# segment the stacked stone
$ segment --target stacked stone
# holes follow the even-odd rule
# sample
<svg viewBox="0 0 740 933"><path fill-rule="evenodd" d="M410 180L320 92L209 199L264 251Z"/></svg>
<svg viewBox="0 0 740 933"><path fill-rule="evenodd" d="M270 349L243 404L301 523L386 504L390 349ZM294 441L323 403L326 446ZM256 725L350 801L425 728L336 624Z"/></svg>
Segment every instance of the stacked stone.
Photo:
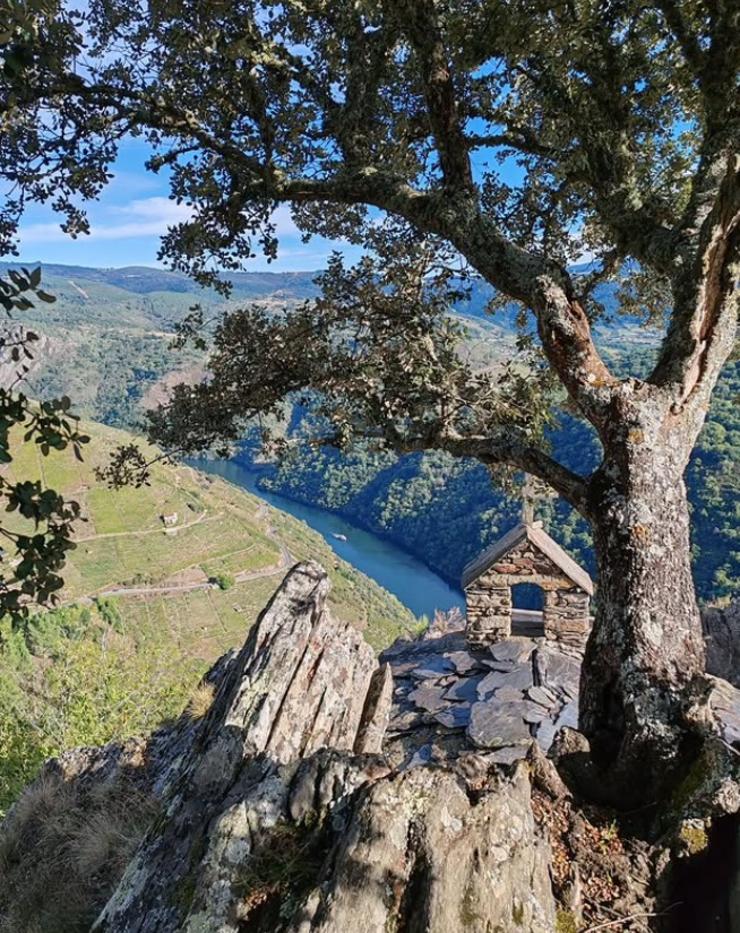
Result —
<svg viewBox="0 0 740 933"><path fill-rule="evenodd" d="M555 641L580 649L584 647L590 631L591 623L589 612L589 596L580 589L569 589L547 590L545 593L543 618L545 639Z"/></svg>
<svg viewBox="0 0 740 933"><path fill-rule="evenodd" d="M467 607L467 624L466 628L468 644L474 648L483 648L511 635L512 607L511 592L509 586L480 585L483 580L466 591Z"/></svg>
<svg viewBox="0 0 740 933"><path fill-rule="evenodd" d="M550 577L554 574L559 575L559 571L548 557L539 552L530 542L526 541L519 546L509 551L501 560L494 564L489 572L514 578L508 581L512 583L533 582L539 582L539 578Z"/></svg>
<svg viewBox="0 0 740 933"><path fill-rule="evenodd" d="M467 625L468 642L471 648L486 647L511 636L512 627L512 602L511 587L523 583L537 584L544 591L544 603L542 617L545 637L552 642L560 642L568 653L582 652L590 631L589 594L582 589L547 555L532 542L526 539L505 552L466 587Z"/></svg>

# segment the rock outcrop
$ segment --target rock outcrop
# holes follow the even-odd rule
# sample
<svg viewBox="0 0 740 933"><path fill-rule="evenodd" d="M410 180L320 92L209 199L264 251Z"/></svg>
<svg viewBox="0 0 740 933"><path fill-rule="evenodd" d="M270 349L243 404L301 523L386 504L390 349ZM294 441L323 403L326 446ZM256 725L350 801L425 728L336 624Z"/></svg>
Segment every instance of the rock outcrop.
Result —
<svg viewBox="0 0 740 933"><path fill-rule="evenodd" d="M470 650L462 630L445 631L436 638L400 641L378 659L354 629L332 618L327 609L328 578L318 564L306 563L293 568L255 624L242 650L222 658L206 678L213 690L212 706L201 720L185 716L148 738L102 749L75 750L48 764L37 783L52 780L76 789L80 801L123 780L151 805L151 823L120 873L109 872L111 891L92 928L99 933L444 933L458 932L549 933L619 920L620 930L663 929L662 909L672 898L671 858L694 859L696 847L711 848L711 820L706 814L736 814L740 798L728 748L740 742L740 694L726 682L708 679L704 699L688 712L698 729L717 736L707 745L706 770L691 775L670 822L631 834L612 811L578 803L552 762L588 757L577 727L578 658L542 638L508 638L482 650ZM23 797L6 821L25 840ZM16 888L24 864L15 857Z"/></svg>
<svg viewBox="0 0 740 933"><path fill-rule="evenodd" d="M725 679L736 687L740 687L740 600L736 600L723 608L710 607L702 611L702 622L706 648L707 670L715 676Z"/></svg>
<svg viewBox="0 0 740 933"><path fill-rule="evenodd" d="M355 630L332 619L325 607L329 581L318 565L306 564L294 568L257 622L243 650L226 665L210 711L193 736L190 749L168 770L162 794L162 817L152 825L93 929L110 933L277 931L342 933L351 928L373 931L416 928L445 933L463 924L470 929L552 931L556 908L548 877L549 851L535 827L526 770L497 778L474 800L464 779L453 769L396 769L380 753L391 713L393 681L390 663L380 664ZM306 866L312 866L313 876L305 879Z"/></svg>

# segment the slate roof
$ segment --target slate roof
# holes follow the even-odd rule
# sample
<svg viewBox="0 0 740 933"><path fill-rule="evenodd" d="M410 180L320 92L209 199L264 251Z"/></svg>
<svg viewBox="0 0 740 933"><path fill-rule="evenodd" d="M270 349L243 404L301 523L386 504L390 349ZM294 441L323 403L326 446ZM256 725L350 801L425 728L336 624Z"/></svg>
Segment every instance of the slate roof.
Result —
<svg viewBox="0 0 740 933"><path fill-rule="evenodd" d="M593 595L593 583L588 573L575 562L544 530L538 522L533 524L520 524L512 529L485 551L466 565L462 575L462 586L464 590L494 564L525 539L556 565L569 579L587 593Z"/></svg>

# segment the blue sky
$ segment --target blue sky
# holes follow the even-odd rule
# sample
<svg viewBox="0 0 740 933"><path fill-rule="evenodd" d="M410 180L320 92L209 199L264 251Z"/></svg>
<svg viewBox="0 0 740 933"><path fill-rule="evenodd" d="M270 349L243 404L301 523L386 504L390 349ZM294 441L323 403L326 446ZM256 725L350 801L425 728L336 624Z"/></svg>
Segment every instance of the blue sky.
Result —
<svg viewBox="0 0 740 933"><path fill-rule="evenodd" d="M117 267L129 265L159 266L156 258L160 239L169 224L187 218L187 208L170 200L166 174L149 173L144 167L149 150L143 142L132 139L124 141L113 169L114 177L99 199L86 205L91 224L91 234L73 240L60 230L60 218L47 206L33 205L25 213L20 233L20 257L26 264L37 261L99 267ZM279 260L269 263L261 255L247 264L247 271L312 271L323 267L332 249L341 248L346 253L357 253L356 248L317 237L305 245L292 222L288 207L280 207L275 215L280 241Z"/></svg>
<svg viewBox="0 0 740 933"><path fill-rule="evenodd" d="M20 261L30 264L38 261L96 267L118 267L130 265L158 266L157 255L161 237L169 225L188 218L188 208L169 199L168 175L165 169L156 175L144 167L151 150L143 140L128 138L122 143L112 171L114 176L97 201L85 204L91 227L91 234L73 240L60 229L61 218L45 205L29 205L24 216L19 237ZM306 245L292 222L288 206L280 206L274 216L280 243L278 259L270 264L261 254L246 264L246 271L313 271L323 268L332 250L339 249L352 261L360 257L361 249L343 242L314 237ZM510 184L522 185L523 173L513 157L496 167L500 177ZM482 148L473 155L474 172L479 176L489 165L492 153Z"/></svg>

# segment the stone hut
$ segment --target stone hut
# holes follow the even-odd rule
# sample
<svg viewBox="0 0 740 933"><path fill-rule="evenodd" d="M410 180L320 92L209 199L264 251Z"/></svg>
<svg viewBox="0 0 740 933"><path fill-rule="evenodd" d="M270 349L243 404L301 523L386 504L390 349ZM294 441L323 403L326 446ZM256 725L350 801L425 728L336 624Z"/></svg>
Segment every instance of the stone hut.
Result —
<svg viewBox="0 0 740 933"><path fill-rule="evenodd" d="M589 610L590 598L593 594L593 584L590 577L544 530L540 522L519 524L465 567L462 578L467 610L466 632L470 647L483 647L512 635L512 617L516 623L517 610L513 610L512 585L526 583L539 585L543 592L543 608L541 613L518 613L541 622L545 638L578 648L583 646L590 630L591 620Z"/></svg>

